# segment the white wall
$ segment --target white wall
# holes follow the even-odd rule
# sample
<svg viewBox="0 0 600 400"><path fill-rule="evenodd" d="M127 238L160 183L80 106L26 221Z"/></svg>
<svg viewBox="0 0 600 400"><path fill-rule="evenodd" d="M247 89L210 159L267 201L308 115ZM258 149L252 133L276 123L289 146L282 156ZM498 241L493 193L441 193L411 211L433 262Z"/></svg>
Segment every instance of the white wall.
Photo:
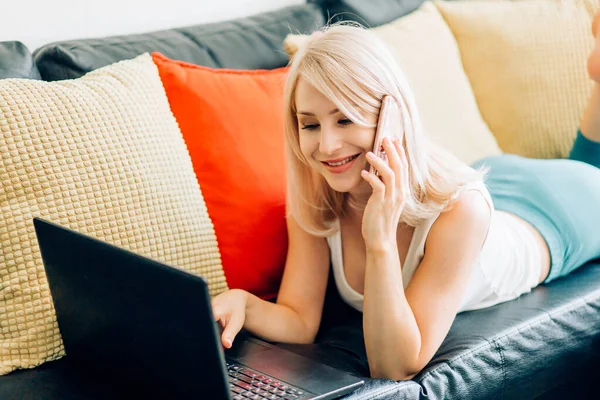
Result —
<svg viewBox="0 0 600 400"><path fill-rule="evenodd" d="M305 3L305 0L0 0L0 41L18 40L26 44L31 51L42 45L50 42L69 39L99 37L120 34L139 33L182 26L221 21L255 14L265 11L277 9L288 5Z"/></svg>

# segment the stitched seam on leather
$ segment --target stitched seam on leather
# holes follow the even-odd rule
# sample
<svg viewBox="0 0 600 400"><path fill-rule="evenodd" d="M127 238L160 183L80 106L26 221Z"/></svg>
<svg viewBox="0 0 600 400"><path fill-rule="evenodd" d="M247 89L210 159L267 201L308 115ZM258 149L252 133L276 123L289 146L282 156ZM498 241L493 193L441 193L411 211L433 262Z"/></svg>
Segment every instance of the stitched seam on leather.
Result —
<svg viewBox="0 0 600 400"><path fill-rule="evenodd" d="M472 349L462 353L455 357L447 361L442 363L434 368L428 371L424 374L418 379L419 382L425 379L429 375L433 374L435 372L439 369L449 366L455 362L459 361L476 353L481 349L485 347L486 348L491 348L491 342L487 339L482 337L485 343L483 343Z"/></svg>
<svg viewBox="0 0 600 400"><path fill-rule="evenodd" d="M586 297L590 297L590 295L583 297L579 297L551 312L544 310L544 314L537 317L530 321L523 322L503 333L496 335L491 338L491 341L497 341L512 335L516 332L520 331L524 328L528 328L539 325L543 322L555 320L554 319L563 315L577 308L583 303L585 305L590 306L590 302L586 300ZM596 294L594 297L600 305L600 290L597 290L591 293Z"/></svg>
<svg viewBox="0 0 600 400"><path fill-rule="evenodd" d="M555 318L555 317L563 315L579 306L581 302L585 303L587 305L591 304L586 299L590 297L599 301L600 303L600 289L587 294L589 295L580 297L564 305L559 307L551 312L545 311L545 314L539 316L531 321L522 323L502 334L494 336L490 339L486 339L485 337L481 337L485 342L476 347L457 356L439 365L427 372L418 379L419 383L427 377L435 372L439 369L452 364L464 358L478 353L482 348L491 347L493 341L496 341L511 335L515 332L525 328L538 325L543 321L549 321Z"/></svg>
<svg viewBox="0 0 600 400"><path fill-rule="evenodd" d="M357 400L365 399L363 400L375 399L375 398L380 396L381 395L386 395L390 393L397 392L400 385L398 382L394 382L392 388L387 388L379 390L375 390L375 392L371 391L364 395L368 397L361 396L357 398L359 399Z"/></svg>
<svg viewBox="0 0 600 400"><path fill-rule="evenodd" d="M504 353L501 347L497 341L493 342L495 348L496 348L499 353L501 361L502 379L502 394L501 398L505 398L506 392L506 385L507 381L506 374L506 366Z"/></svg>

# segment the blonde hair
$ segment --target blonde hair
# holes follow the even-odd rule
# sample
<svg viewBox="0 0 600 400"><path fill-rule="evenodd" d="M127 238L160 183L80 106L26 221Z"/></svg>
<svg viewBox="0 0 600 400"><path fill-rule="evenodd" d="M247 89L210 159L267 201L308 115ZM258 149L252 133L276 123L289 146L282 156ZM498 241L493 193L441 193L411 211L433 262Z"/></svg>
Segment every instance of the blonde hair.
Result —
<svg viewBox="0 0 600 400"><path fill-rule="evenodd" d="M400 220L412 227L450 207L467 186L482 181L484 172L473 169L430 141L423 130L416 104L404 74L384 43L368 30L354 24L336 23L312 34L297 50L290 60L290 69L285 88L285 126L288 163L288 210L306 231L318 236L328 236L335 232L332 221L342 216L349 206L359 208L365 206L350 202L347 193L335 192L323 177L311 168L300 149L295 90L300 77L334 103L347 118L362 126L373 127L360 111L378 115L383 95L390 95L399 103L403 117L404 133L403 142L409 166L409 187L405 207Z"/></svg>

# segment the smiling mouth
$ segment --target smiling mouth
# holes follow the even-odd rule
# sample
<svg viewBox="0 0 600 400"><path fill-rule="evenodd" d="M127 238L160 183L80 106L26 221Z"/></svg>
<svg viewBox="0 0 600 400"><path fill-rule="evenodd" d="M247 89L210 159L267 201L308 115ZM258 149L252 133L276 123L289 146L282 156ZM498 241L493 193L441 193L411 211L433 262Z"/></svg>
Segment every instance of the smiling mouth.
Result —
<svg viewBox="0 0 600 400"><path fill-rule="evenodd" d="M332 162L327 162L323 161L322 163L326 165L334 167L341 166L350 162L357 158L359 155L360 154L356 154L340 161L331 163Z"/></svg>

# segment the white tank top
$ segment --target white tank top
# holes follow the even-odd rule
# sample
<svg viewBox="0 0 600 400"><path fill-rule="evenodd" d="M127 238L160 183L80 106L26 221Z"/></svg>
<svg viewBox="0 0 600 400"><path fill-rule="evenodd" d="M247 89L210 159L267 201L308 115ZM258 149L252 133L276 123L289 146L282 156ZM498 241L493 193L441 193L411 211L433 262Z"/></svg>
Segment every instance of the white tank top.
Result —
<svg viewBox="0 0 600 400"><path fill-rule="evenodd" d="M510 214L494 209L488 190L483 183L470 188L480 192L487 201L492 213L489 231L473 271L465 294L459 308L459 312L484 308L513 299L529 291L537 285L540 273L541 260L542 254L538 251L531 251L539 248L534 235ZM363 295L352 288L347 282L344 268L341 235L339 220L335 220L337 232L327 238L330 250L335 282L342 299L354 308L362 312L363 306ZM402 270L403 285L405 290L424 255L424 247L430 229L439 216L439 214L415 227Z"/></svg>

